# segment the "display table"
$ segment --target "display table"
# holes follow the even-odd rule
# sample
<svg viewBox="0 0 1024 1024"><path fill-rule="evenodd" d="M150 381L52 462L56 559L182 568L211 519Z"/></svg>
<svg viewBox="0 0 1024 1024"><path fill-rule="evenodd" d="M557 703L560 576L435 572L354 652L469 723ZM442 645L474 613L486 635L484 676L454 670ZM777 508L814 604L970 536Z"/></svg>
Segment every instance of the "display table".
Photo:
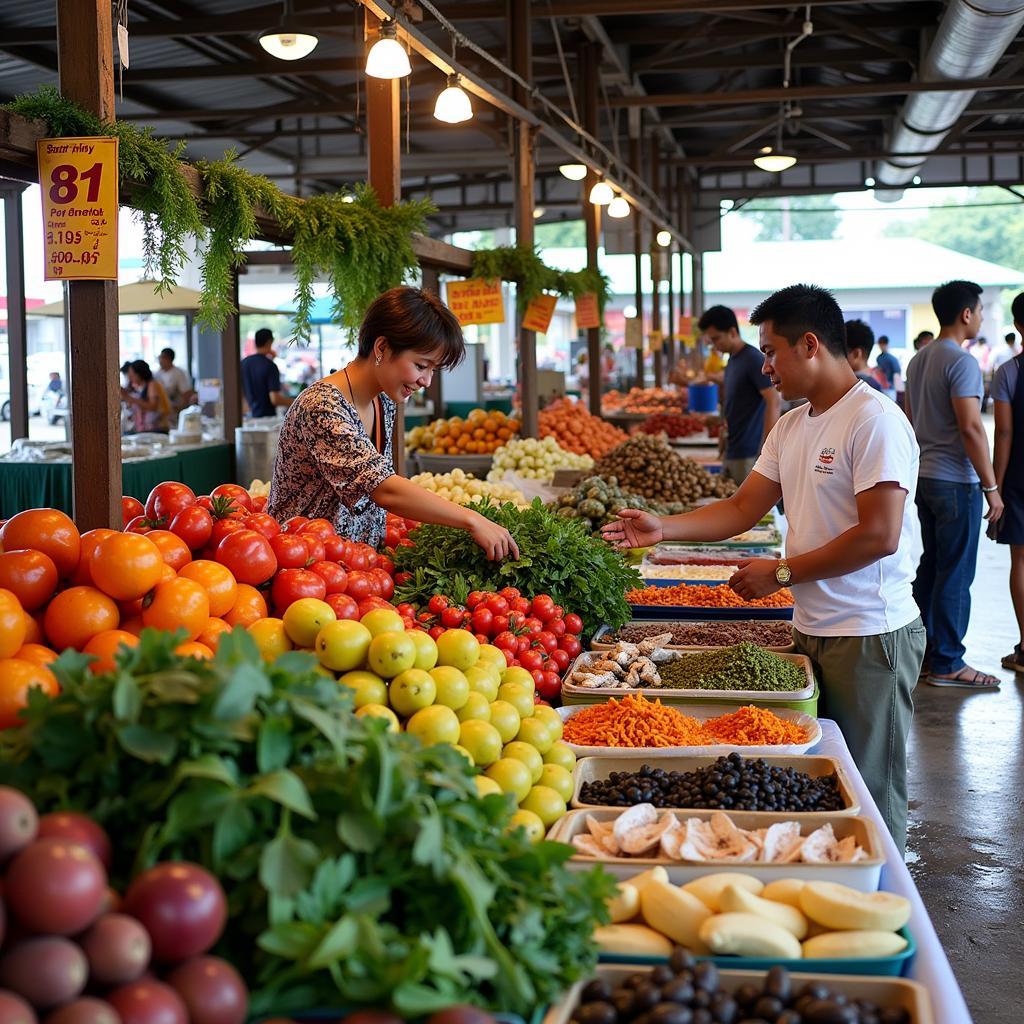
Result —
<svg viewBox="0 0 1024 1024"><path fill-rule="evenodd" d="M233 481L234 448L224 443L185 448L164 453L152 458L130 460L122 464L122 493L144 501L153 487L164 481L178 481L188 484L196 494L205 494L219 484ZM29 508L50 507L72 514L72 478L70 461L18 462L0 460L0 518L6 519L18 512Z"/></svg>
<svg viewBox="0 0 1024 1024"><path fill-rule="evenodd" d="M808 753L831 756L839 761L848 774L861 806L861 814L873 819L878 827L886 859L880 879L880 889L903 895L911 901L912 911L909 928L917 945L917 952L908 976L926 987L931 995L936 1024L970 1024L971 1018L945 952L939 940L913 880L893 841L853 759L840 730L834 721L821 719L822 741Z"/></svg>

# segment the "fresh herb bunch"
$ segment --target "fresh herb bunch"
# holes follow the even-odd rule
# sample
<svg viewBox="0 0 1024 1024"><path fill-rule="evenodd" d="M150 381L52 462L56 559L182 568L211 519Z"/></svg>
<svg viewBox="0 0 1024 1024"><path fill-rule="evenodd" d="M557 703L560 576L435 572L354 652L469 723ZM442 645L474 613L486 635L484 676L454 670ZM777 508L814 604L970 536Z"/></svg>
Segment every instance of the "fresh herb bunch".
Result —
<svg viewBox="0 0 1024 1024"><path fill-rule="evenodd" d="M641 575L601 539L591 537L578 520L563 517L537 499L522 511L512 503L496 504L488 500L473 504L474 510L508 529L519 547L520 559L493 563L465 530L425 524L410 533L413 545L395 549L396 570L413 573L411 578L396 589L396 600L425 604L433 594L443 593L462 604L471 590L496 590L506 586L516 586L526 595L548 594L559 604L583 617L585 634L592 634L604 623L616 628L629 620L631 614L623 594L637 585Z"/></svg>
<svg viewBox="0 0 1024 1024"><path fill-rule="evenodd" d="M386 732L383 723L353 716L347 690L318 672L312 656L292 652L267 665L244 629L224 636L213 661L184 660L172 652L180 637L146 630L137 648L120 652L116 672L94 677L87 669L88 658L70 651L53 664L63 692L52 700L30 690L25 726L0 733L0 781L23 789L43 812L64 807L89 813L117 838L112 880L122 886L138 871L161 859L188 859L204 865L222 880L229 899L229 924L219 950L247 976L254 1015L286 1013L316 1005L390 1005L405 1016L417 1016L461 1001L527 1015L594 967L593 927L607 918L604 902L615 884L604 872L572 873L564 866L572 848L549 842L531 845L522 832L505 832L512 808L505 796L478 797L470 767L448 746L422 747L414 737Z"/></svg>

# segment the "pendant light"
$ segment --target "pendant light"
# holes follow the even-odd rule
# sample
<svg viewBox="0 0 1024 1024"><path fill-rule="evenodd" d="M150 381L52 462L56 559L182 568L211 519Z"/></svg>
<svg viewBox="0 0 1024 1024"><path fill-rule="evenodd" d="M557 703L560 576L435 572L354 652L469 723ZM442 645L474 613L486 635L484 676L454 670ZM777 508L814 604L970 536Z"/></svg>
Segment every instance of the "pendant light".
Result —
<svg viewBox="0 0 1024 1024"><path fill-rule="evenodd" d="M672 241L672 233L665 229L657 231L656 240L657 244L661 247L664 248L668 247Z"/></svg>
<svg viewBox="0 0 1024 1024"><path fill-rule="evenodd" d="M394 20L388 19L381 24L379 37L368 53L366 65L366 74L371 77L390 80L405 77L411 74L411 67L408 55L397 39L397 26Z"/></svg>
<svg viewBox="0 0 1024 1024"><path fill-rule="evenodd" d="M579 181L586 177L587 172L587 168L584 164L576 163L567 163L559 166L559 172L567 179L573 181Z"/></svg>
<svg viewBox="0 0 1024 1024"><path fill-rule="evenodd" d="M593 204L599 206L606 206L612 203L615 197L615 193L609 184L603 180L599 180L591 189L589 197L589 201Z"/></svg>
<svg viewBox="0 0 1024 1024"><path fill-rule="evenodd" d="M631 208L627 200L621 195L616 195L607 208L607 213L610 218L619 219L623 219L629 217L631 212Z"/></svg>
<svg viewBox="0 0 1024 1024"><path fill-rule="evenodd" d="M468 95L459 83L459 76L455 74L449 74L447 80L447 87L438 95L435 105L433 116L440 121L453 124L467 121L473 118L473 111L470 99Z"/></svg>
<svg viewBox="0 0 1024 1024"><path fill-rule="evenodd" d="M291 61L300 59L311 53L318 43L318 36L297 30L292 7L292 0L284 0L282 20L278 25L262 33L258 40L262 48L271 55L279 59Z"/></svg>
<svg viewBox="0 0 1024 1024"><path fill-rule="evenodd" d="M797 162L797 156L786 152L780 147L774 150L772 146L765 146L754 160L755 166L764 171L771 173L780 173L793 167Z"/></svg>

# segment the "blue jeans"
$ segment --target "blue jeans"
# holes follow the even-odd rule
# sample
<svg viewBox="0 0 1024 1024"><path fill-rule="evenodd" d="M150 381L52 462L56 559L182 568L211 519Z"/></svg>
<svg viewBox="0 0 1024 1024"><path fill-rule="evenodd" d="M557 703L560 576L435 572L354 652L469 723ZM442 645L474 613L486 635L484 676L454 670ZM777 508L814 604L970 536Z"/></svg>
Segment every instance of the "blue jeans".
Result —
<svg viewBox="0 0 1024 1024"><path fill-rule="evenodd" d="M962 642L968 627L971 606L970 589L975 575L983 502L979 484L956 483L930 478L919 478L916 503L922 530L923 552L913 587L913 596L921 612L928 639L925 661L932 673L943 675L955 673L964 667L965 648Z"/></svg>

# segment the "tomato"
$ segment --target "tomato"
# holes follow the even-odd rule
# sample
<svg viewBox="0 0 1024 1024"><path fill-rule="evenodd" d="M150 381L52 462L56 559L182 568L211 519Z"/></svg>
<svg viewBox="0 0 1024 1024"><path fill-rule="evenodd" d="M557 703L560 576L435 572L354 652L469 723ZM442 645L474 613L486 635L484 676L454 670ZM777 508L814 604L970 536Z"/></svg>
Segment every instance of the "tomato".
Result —
<svg viewBox="0 0 1024 1024"><path fill-rule="evenodd" d="M205 589L197 582L186 577L179 577L159 584L145 600L142 616L144 626L172 632L183 628L188 640L195 640L204 629L210 616L210 603Z"/></svg>
<svg viewBox="0 0 1024 1024"><path fill-rule="evenodd" d="M563 619L564 615L564 609L561 605L555 604L553 607L554 618L559 620Z"/></svg>
<svg viewBox="0 0 1024 1024"><path fill-rule="evenodd" d="M398 543L402 538L402 535L397 528L389 526L385 531L384 540L384 545L388 548L392 549L396 547Z"/></svg>
<svg viewBox="0 0 1024 1024"><path fill-rule="evenodd" d="M394 594L394 581L392 576L380 567L374 567L369 570L370 575L374 577L379 583L379 596L389 601Z"/></svg>
<svg viewBox="0 0 1024 1024"><path fill-rule="evenodd" d="M46 609L44 627L48 641L55 650L61 651L69 646L81 650L91 638L101 631L118 628L120 616L117 606L111 598L94 587L75 586L56 594Z"/></svg>
<svg viewBox="0 0 1024 1024"><path fill-rule="evenodd" d="M197 559L184 566L178 575L199 583L207 593L210 607L210 617L221 617L232 608L237 598L237 583L230 570L216 561L204 559Z"/></svg>
<svg viewBox="0 0 1024 1024"><path fill-rule="evenodd" d="M435 640L447 630L442 626L438 625L430 628L428 635Z"/></svg>
<svg viewBox="0 0 1024 1024"><path fill-rule="evenodd" d="M441 614L441 624L445 627L451 629L459 628L463 622L463 611L457 607L447 607Z"/></svg>
<svg viewBox="0 0 1024 1024"><path fill-rule="evenodd" d="M124 528L124 532L143 534L147 534L152 527L151 521L143 515L133 518Z"/></svg>
<svg viewBox="0 0 1024 1024"><path fill-rule="evenodd" d="M364 555L366 559L367 568L374 568L378 563L379 557L375 549L371 546L367 544L359 542L353 542L353 547Z"/></svg>
<svg viewBox="0 0 1024 1024"><path fill-rule="evenodd" d="M219 519L214 521L209 542L205 550L213 553L228 534L245 529L243 523L238 520L230 519Z"/></svg>
<svg viewBox="0 0 1024 1024"><path fill-rule="evenodd" d="M559 696L561 692L561 679L557 672L550 671L543 671L539 680L535 678L536 686L536 692L541 698L549 700L553 699Z"/></svg>
<svg viewBox="0 0 1024 1024"><path fill-rule="evenodd" d="M281 533L269 539L270 546L275 555L280 569L304 568L309 560L308 549L303 540L294 534L286 533Z"/></svg>
<svg viewBox="0 0 1024 1024"><path fill-rule="evenodd" d="M235 602L231 609L221 617L231 627L241 626L246 628L254 622L268 616L268 610L266 602L262 594L249 584L238 584L237 589L237 594Z"/></svg>
<svg viewBox="0 0 1024 1024"><path fill-rule="evenodd" d="M508 601L499 595L492 595L485 602L486 607L490 609L493 614L502 615L507 614L510 609Z"/></svg>
<svg viewBox="0 0 1024 1024"><path fill-rule="evenodd" d="M335 612L337 619L358 620L360 617L358 604L352 597L344 593L330 593L325 598L326 602Z"/></svg>
<svg viewBox="0 0 1024 1024"><path fill-rule="evenodd" d="M344 557L340 560L348 571L360 571L365 572L369 566L365 553L354 544L350 542L344 553Z"/></svg>
<svg viewBox="0 0 1024 1024"><path fill-rule="evenodd" d="M252 511L252 504L250 496L247 489L237 484L226 483L215 487L210 493L211 498L225 497L230 499L239 507L247 512Z"/></svg>
<svg viewBox="0 0 1024 1024"><path fill-rule="evenodd" d="M427 606L428 611L434 614L441 614L445 609L449 607L450 601L446 596L440 595L433 595L429 600Z"/></svg>
<svg viewBox="0 0 1024 1024"><path fill-rule="evenodd" d="M183 657L190 657L205 660L212 659L214 655L213 649L199 641L187 641L175 647L175 653Z"/></svg>
<svg viewBox="0 0 1024 1024"><path fill-rule="evenodd" d="M328 520L324 518L317 518L308 521L304 526L302 532L311 534L317 537L322 541L328 537L335 535L335 530L333 524Z"/></svg>
<svg viewBox="0 0 1024 1024"><path fill-rule="evenodd" d="M129 647L136 647L140 641L138 637L121 629L111 629L97 634L88 641L83 649L83 654L92 655L96 659L89 665L89 669L94 675L114 671L116 667L115 656L122 646Z"/></svg>
<svg viewBox="0 0 1024 1024"><path fill-rule="evenodd" d="M516 654L520 659L523 654L530 649L531 643L531 638L527 635L521 635L516 637Z"/></svg>
<svg viewBox="0 0 1024 1024"><path fill-rule="evenodd" d="M544 658L542 652L536 649L527 649L519 654L519 659L522 667L532 672L541 668Z"/></svg>
<svg viewBox="0 0 1024 1024"><path fill-rule="evenodd" d="M523 612L517 611L512 611L509 615L510 627L517 630L522 627L526 620L526 616Z"/></svg>
<svg viewBox="0 0 1024 1024"><path fill-rule="evenodd" d="M531 608L532 615L543 623L549 621L555 617L554 608L554 603L550 596L546 595L541 595L534 597Z"/></svg>
<svg viewBox="0 0 1024 1024"><path fill-rule="evenodd" d="M505 631L496 635L492 642L494 646L503 649L513 651L517 650L517 637L511 631Z"/></svg>
<svg viewBox="0 0 1024 1024"><path fill-rule="evenodd" d="M358 570L349 572L346 591L355 601L359 602L374 594L374 590L376 581L365 571Z"/></svg>
<svg viewBox="0 0 1024 1024"><path fill-rule="evenodd" d="M280 615L293 603L303 598L313 598L323 601L326 596L326 584L324 579L316 573L302 569L283 569L274 576L271 593L276 613Z"/></svg>
<svg viewBox="0 0 1024 1024"><path fill-rule="evenodd" d="M326 586L326 594L345 593L348 575L343 567L334 562L325 560L311 564L309 570L322 578Z"/></svg>
<svg viewBox="0 0 1024 1024"><path fill-rule="evenodd" d="M536 635L536 641L545 652L549 654L558 648L558 639L551 631L545 630Z"/></svg>
<svg viewBox="0 0 1024 1024"><path fill-rule="evenodd" d="M0 591L0 658L11 658L26 641L27 623L27 617L17 598L11 591L4 589Z"/></svg>
<svg viewBox="0 0 1024 1024"><path fill-rule="evenodd" d="M485 606L477 608L472 614L472 622L473 628L477 633L488 634L494 625L495 616L491 610Z"/></svg>
<svg viewBox="0 0 1024 1024"><path fill-rule="evenodd" d="M322 540L314 534L310 534L303 531L297 535L306 545L307 549L309 562L316 562L325 560L326 554Z"/></svg>
<svg viewBox="0 0 1024 1024"><path fill-rule="evenodd" d="M207 620L207 624L197 638L197 642L201 643L216 653L222 635L231 630L231 626L220 617L211 617Z"/></svg>
<svg viewBox="0 0 1024 1024"><path fill-rule="evenodd" d="M80 555L79 564L69 581L72 585L82 585L91 586L93 583L90 566L92 553L101 542L108 537L115 535L117 531L103 528L99 528L82 534L80 542Z"/></svg>
<svg viewBox="0 0 1024 1024"><path fill-rule="evenodd" d="M538 618L531 616L524 621L523 626L530 635L534 636L540 633L543 629L543 624Z"/></svg>
<svg viewBox="0 0 1024 1024"><path fill-rule="evenodd" d="M568 632L574 635L579 635L583 629L583 625L581 617L574 613L570 613L564 616L565 627Z"/></svg>
<svg viewBox="0 0 1024 1024"><path fill-rule="evenodd" d="M567 630L565 621L562 619L554 619L546 624L546 631L551 633L558 638L559 638L566 634Z"/></svg>
<svg viewBox="0 0 1024 1024"><path fill-rule="evenodd" d="M95 586L104 593L118 601L132 601L143 597L160 581L165 563L161 549L151 538L155 533L164 531L156 531L148 537L129 533L115 533L101 541L91 555L90 571Z"/></svg>
<svg viewBox="0 0 1024 1024"><path fill-rule="evenodd" d="M471 610L475 610L479 605L485 602L489 595L487 593L479 591L471 591L466 600L466 607Z"/></svg>
<svg viewBox="0 0 1024 1024"><path fill-rule="evenodd" d="M336 536L330 536L323 540L326 559L336 562L343 562L345 553L347 551L349 543L346 539Z"/></svg>
<svg viewBox="0 0 1024 1024"><path fill-rule="evenodd" d="M567 652L559 648L551 653L550 659L558 669L564 672L568 667L572 659Z"/></svg>
<svg viewBox="0 0 1024 1024"><path fill-rule="evenodd" d="M216 553L216 560L227 567L238 582L257 586L271 579L277 570L277 560L270 543L266 538L254 531L243 529L229 534L218 546Z"/></svg>
<svg viewBox="0 0 1024 1024"><path fill-rule="evenodd" d="M145 516L152 521L163 520L168 523L182 510L196 504L196 496L190 487L182 483L176 482L163 482L152 489L145 504Z"/></svg>
<svg viewBox="0 0 1024 1024"><path fill-rule="evenodd" d="M32 614L24 613L26 629L24 644L42 644L45 638L42 626L44 611L40 610Z"/></svg>
<svg viewBox="0 0 1024 1024"><path fill-rule="evenodd" d="M563 636L559 642L559 648L564 651L572 658L577 657L581 650L581 645L579 640L574 637L568 636Z"/></svg>
<svg viewBox="0 0 1024 1024"><path fill-rule="evenodd" d="M58 656L57 652L39 643L27 642L13 655L16 659L33 662L48 667Z"/></svg>
<svg viewBox="0 0 1024 1024"><path fill-rule="evenodd" d="M169 530L179 537L191 551L197 551L203 548L210 540L213 524L213 518L207 510L198 505L194 505L179 512L169 523Z"/></svg>
<svg viewBox="0 0 1024 1024"><path fill-rule="evenodd" d="M370 596L359 603L358 607L360 619L371 611L379 609L394 610L394 606L382 598L375 596Z"/></svg>
<svg viewBox="0 0 1024 1024"><path fill-rule="evenodd" d="M80 556L80 534L72 520L64 513L56 509L45 508L28 510L18 513L6 521L0 531L0 546L5 551L30 549L41 551L52 560L61 578L70 577L77 568Z"/></svg>
<svg viewBox="0 0 1024 1024"><path fill-rule="evenodd" d="M266 506L268 499L268 497L264 495L251 498L252 504L252 509L254 513L261 513L265 511Z"/></svg>
<svg viewBox="0 0 1024 1024"><path fill-rule="evenodd" d="M37 550L8 550L0 554L0 586L14 594L23 609L31 611L43 606L53 594L57 586L58 576L56 566L49 556Z"/></svg>
<svg viewBox="0 0 1024 1024"><path fill-rule="evenodd" d="M511 599L510 606L513 612L519 613L524 616L529 613L531 605L530 600L521 596Z"/></svg>
<svg viewBox="0 0 1024 1024"><path fill-rule="evenodd" d="M28 689L35 687L40 689L49 696L56 696L59 692L59 686L52 672L46 666L33 661L11 658L0 659L0 729L7 729L22 724L19 715L20 711L27 706Z"/></svg>
<svg viewBox="0 0 1024 1024"><path fill-rule="evenodd" d="M385 555L378 555L377 562L375 568L381 569L389 575L393 577L395 568L393 560Z"/></svg>
<svg viewBox="0 0 1024 1024"><path fill-rule="evenodd" d="M498 591L499 595L506 600L510 602L515 599L521 597L521 591L515 587L507 586Z"/></svg>
<svg viewBox="0 0 1024 1024"><path fill-rule="evenodd" d="M144 505L136 498L129 496L122 496L121 502L122 512L122 527L126 526L128 522L138 516L144 515L145 511Z"/></svg>
<svg viewBox="0 0 1024 1024"><path fill-rule="evenodd" d="M261 534L268 539L272 539L276 535L280 534L281 528L277 520L273 517L265 513L260 512L256 512L245 518L245 525L247 529L252 529Z"/></svg>
<svg viewBox="0 0 1024 1024"><path fill-rule="evenodd" d="M159 529L150 531L147 538L159 548L164 562L176 572L192 560L192 555L186 542L169 530Z"/></svg>
<svg viewBox="0 0 1024 1024"><path fill-rule="evenodd" d="M539 668L535 669L528 669L534 681L535 687L542 685L544 680L544 670ZM535 690L535 692L535 698L537 695Z"/></svg>
<svg viewBox="0 0 1024 1024"><path fill-rule="evenodd" d="M510 619L508 615L494 615L492 612L492 617L490 630L493 636L510 629ZM481 611L478 607L477 612ZM485 610L490 611L490 609Z"/></svg>
<svg viewBox="0 0 1024 1024"><path fill-rule="evenodd" d="M406 602L401 602L396 607L397 612L404 617L414 617L415 613L415 607L413 604Z"/></svg>
<svg viewBox="0 0 1024 1024"><path fill-rule="evenodd" d="M126 618L122 609L119 628L136 636L140 636L143 626L141 614L141 610L136 614Z"/></svg>
<svg viewBox="0 0 1024 1024"><path fill-rule="evenodd" d="M403 585L412 579L412 573L408 572L398 572L394 574L394 580L397 587Z"/></svg>
<svg viewBox="0 0 1024 1024"><path fill-rule="evenodd" d="M282 531L289 533L296 533L300 530L310 521L307 517L299 516L293 516L282 524Z"/></svg>

